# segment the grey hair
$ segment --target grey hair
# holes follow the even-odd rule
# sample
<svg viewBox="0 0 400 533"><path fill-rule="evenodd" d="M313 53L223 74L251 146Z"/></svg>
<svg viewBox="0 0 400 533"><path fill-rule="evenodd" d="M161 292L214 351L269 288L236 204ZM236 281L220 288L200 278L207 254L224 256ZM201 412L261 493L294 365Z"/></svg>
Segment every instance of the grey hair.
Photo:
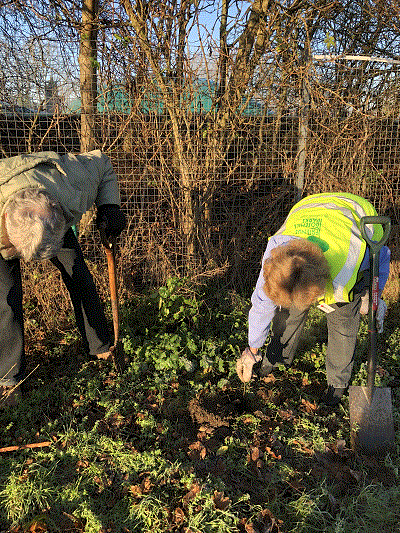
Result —
<svg viewBox="0 0 400 533"><path fill-rule="evenodd" d="M44 190L33 188L28 188L15 193L8 202L5 208L5 226L9 240L16 250L19 256L28 261L35 259L47 259L55 256L62 246L66 224L62 209L59 203L55 200Z"/></svg>

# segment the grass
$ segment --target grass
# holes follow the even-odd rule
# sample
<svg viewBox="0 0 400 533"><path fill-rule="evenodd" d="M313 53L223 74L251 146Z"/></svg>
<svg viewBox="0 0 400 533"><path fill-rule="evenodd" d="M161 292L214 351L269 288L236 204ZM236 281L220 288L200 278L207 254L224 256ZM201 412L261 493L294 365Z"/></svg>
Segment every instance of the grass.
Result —
<svg viewBox="0 0 400 533"><path fill-rule="evenodd" d="M317 309L310 313L299 354L292 369L281 369L265 380L253 381L244 389L234 372L237 355L246 344L247 300L234 293L221 294L207 287L194 288L182 280L172 279L155 293L132 298L122 306L122 337L131 364L123 375L116 375L111 363L91 361L83 354L70 312L66 310L57 318L40 314L42 296L31 296L26 303L29 368L35 372L24 384L24 400L17 408L0 411L0 446L50 441L50 446L0 454L0 531L16 532L209 533L347 533L400 532L399 390L395 386L400 377L400 305L391 301L384 331L379 340L380 365L379 378L382 385L393 385L393 406L397 438L396 449L384 457L373 458L355 454L350 448L348 400L335 411L318 405L318 398L325 386L324 359L326 332L324 317ZM366 319L362 319L353 382L361 383L366 376L363 363L368 348Z"/></svg>

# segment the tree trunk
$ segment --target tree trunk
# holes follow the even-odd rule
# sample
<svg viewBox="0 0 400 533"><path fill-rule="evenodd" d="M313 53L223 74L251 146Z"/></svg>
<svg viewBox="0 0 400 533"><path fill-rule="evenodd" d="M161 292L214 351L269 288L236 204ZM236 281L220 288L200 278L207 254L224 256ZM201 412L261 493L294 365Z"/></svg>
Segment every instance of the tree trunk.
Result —
<svg viewBox="0 0 400 533"><path fill-rule="evenodd" d="M95 118L97 103L97 41L98 27L97 23L98 11L98 0L84 0L82 8L82 24L80 34L80 46L79 55L80 77L81 113L81 135L80 146L81 152L85 152L93 150L96 146L95 123ZM79 234L86 235L90 230L94 216L94 208L92 208L84 214L79 225Z"/></svg>
<svg viewBox="0 0 400 533"><path fill-rule="evenodd" d="M94 149L96 145L95 132L95 120L97 97L97 39L98 27L97 23L98 11L98 0L84 0L82 10L82 23L80 35L80 48L79 55L80 77L81 109L81 151L84 152Z"/></svg>

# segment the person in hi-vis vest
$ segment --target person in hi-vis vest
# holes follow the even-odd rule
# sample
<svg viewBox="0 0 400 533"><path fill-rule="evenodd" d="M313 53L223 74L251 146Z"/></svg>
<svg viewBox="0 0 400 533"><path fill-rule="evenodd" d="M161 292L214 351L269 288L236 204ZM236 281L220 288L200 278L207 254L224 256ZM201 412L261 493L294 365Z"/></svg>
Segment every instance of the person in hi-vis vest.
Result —
<svg viewBox="0 0 400 533"><path fill-rule="evenodd" d="M261 377L266 376L277 366L281 364L288 366L292 363L309 308L316 303L326 313L328 333L326 361L327 388L320 402L333 406L338 405L349 384L352 372L354 355L361 314L368 313L369 251L360 229L360 219L364 216L373 216L377 214L372 204L359 196L347 193L321 193L306 197L294 205L280 230L269 239L262 261L262 267L251 300L252 305L249 313L248 346L237 361L237 374L244 383L250 381L253 373ZM382 328L387 307L381 295L389 274L390 252L387 246L382 246L379 256L379 303L377 313L378 332ZM373 240L380 240L383 231L380 225L366 226L369 237ZM266 344L264 356L259 355L259 349Z"/></svg>

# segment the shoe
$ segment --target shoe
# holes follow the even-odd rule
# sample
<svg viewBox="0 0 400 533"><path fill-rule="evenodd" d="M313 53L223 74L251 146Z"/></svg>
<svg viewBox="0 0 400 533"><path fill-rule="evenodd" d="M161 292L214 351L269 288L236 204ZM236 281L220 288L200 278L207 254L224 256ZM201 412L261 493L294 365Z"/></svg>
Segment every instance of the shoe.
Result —
<svg viewBox="0 0 400 533"><path fill-rule="evenodd" d="M0 408L9 407L13 407L18 404L22 397L21 391L19 385L13 386L0 386Z"/></svg>
<svg viewBox="0 0 400 533"><path fill-rule="evenodd" d="M346 388L335 388L331 385L329 385L323 394L320 399L320 403L330 407L336 407L340 404L342 397L346 390Z"/></svg>

